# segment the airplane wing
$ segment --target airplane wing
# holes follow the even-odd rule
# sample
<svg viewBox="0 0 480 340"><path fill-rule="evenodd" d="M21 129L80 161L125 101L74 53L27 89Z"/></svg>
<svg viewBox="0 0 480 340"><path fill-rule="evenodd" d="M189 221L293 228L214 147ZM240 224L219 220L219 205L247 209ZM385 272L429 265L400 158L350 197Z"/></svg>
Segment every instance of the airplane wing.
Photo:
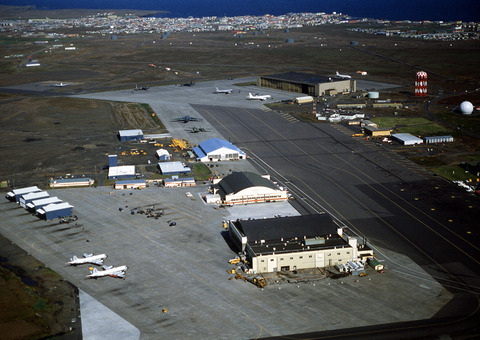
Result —
<svg viewBox="0 0 480 340"><path fill-rule="evenodd" d="M90 263L98 265L102 265L103 263L103 259L97 259L95 260L91 260Z"/></svg>
<svg viewBox="0 0 480 340"><path fill-rule="evenodd" d="M124 278L126 273L125 271L119 271L115 272L111 274L110 275L121 278Z"/></svg>

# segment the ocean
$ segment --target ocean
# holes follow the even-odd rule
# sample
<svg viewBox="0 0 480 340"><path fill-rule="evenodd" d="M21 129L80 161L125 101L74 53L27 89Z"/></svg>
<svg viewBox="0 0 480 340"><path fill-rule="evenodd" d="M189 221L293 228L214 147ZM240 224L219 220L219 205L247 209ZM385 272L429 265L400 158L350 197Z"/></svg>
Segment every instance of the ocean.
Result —
<svg viewBox="0 0 480 340"><path fill-rule="evenodd" d="M222 0L138 0L134 1L120 0L115 1L109 0L79 0L70 2L66 0L0 0L0 5L22 6L33 5L40 9L82 8L99 9L127 9L156 10L169 11L164 17L190 17L260 15L267 14L280 15L292 12L323 12L330 13L334 12L347 14L354 17L364 17L394 20L440 20L449 21L456 20L480 22L480 0L344 0Z"/></svg>

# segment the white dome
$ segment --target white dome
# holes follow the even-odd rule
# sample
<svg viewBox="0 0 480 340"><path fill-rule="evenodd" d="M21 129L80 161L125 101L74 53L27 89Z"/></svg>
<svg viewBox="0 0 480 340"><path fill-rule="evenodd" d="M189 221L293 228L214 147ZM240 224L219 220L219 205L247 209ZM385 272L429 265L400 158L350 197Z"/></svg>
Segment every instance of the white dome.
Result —
<svg viewBox="0 0 480 340"><path fill-rule="evenodd" d="M474 108L472 103L468 101L465 101L461 103L459 108L462 114L470 114L472 113Z"/></svg>

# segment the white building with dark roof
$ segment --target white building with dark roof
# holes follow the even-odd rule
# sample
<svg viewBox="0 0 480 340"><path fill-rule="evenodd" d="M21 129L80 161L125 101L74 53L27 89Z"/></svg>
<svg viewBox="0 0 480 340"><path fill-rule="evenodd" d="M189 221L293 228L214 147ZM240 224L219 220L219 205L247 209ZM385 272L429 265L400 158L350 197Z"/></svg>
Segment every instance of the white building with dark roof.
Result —
<svg viewBox="0 0 480 340"><path fill-rule="evenodd" d="M278 187L271 181L257 174L250 172L235 172L225 177L218 183L215 192L220 195L222 203L228 205L255 203L268 202L283 201L288 199L287 191Z"/></svg>
<svg viewBox="0 0 480 340"><path fill-rule="evenodd" d="M247 260L254 274L281 271L289 271L303 269L329 267L344 264L358 259L358 252L357 239L343 236L342 229L338 228L329 215L325 214L315 214L278 218L229 221L229 228L230 238Z"/></svg>
<svg viewBox="0 0 480 340"><path fill-rule="evenodd" d="M228 141L216 138L212 138L201 143L197 146L193 148L193 150L197 156L197 161L208 162L217 161L232 160L245 159L246 155L243 151Z"/></svg>

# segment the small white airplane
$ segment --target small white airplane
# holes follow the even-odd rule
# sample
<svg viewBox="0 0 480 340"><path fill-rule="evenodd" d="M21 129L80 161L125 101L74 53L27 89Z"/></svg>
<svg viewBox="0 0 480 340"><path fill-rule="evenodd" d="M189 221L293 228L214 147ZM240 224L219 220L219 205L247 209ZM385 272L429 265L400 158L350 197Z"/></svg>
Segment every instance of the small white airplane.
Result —
<svg viewBox="0 0 480 340"><path fill-rule="evenodd" d="M250 92L249 95L247 98L247 99L252 100L261 100L263 101L267 99L271 98L271 95L257 95L259 94L252 95Z"/></svg>
<svg viewBox="0 0 480 340"><path fill-rule="evenodd" d="M77 265L81 264L90 263L98 265L102 265L104 259L108 257L107 256L106 254L102 254L98 255L90 254L85 253L84 255L83 253L83 258L79 258L78 259L76 255L73 255L73 256L68 263L68 264L73 265Z"/></svg>
<svg viewBox="0 0 480 340"><path fill-rule="evenodd" d="M56 83L52 84L52 86L57 87L63 87L71 85L67 83L62 83L62 82L60 83Z"/></svg>
<svg viewBox="0 0 480 340"><path fill-rule="evenodd" d="M100 270L100 271L93 267L90 267L90 275L87 275L88 278L96 278L100 277L109 276L119 278L125 278L125 274L128 267L126 266L121 266L117 267L111 266L103 266L103 270Z"/></svg>
<svg viewBox="0 0 480 340"><path fill-rule="evenodd" d="M215 93L220 93L231 94L233 91L233 89L230 89L220 90L217 86L216 89Z"/></svg>
<svg viewBox="0 0 480 340"><path fill-rule="evenodd" d="M336 71L336 76L343 79L349 79L352 77L348 75L343 75L338 73L340 72Z"/></svg>

